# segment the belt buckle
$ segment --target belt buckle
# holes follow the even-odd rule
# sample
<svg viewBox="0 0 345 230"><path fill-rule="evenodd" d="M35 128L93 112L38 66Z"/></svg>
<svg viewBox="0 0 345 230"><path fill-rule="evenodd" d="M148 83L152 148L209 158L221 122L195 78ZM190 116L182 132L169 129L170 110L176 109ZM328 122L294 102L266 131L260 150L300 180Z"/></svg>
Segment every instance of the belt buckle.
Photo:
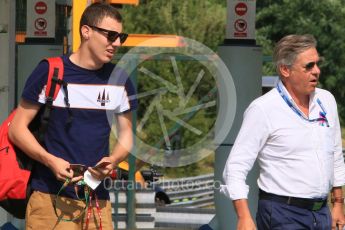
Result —
<svg viewBox="0 0 345 230"><path fill-rule="evenodd" d="M320 210L323 205L324 201L317 201L319 202L314 202L312 209L312 211L316 211Z"/></svg>

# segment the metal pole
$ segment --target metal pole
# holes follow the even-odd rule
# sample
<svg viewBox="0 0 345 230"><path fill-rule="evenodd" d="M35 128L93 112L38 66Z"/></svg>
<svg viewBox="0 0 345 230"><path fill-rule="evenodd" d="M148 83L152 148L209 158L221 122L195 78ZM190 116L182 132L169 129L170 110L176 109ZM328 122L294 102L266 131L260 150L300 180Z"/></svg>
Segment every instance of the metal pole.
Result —
<svg viewBox="0 0 345 230"><path fill-rule="evenodd" d="M72 7L72 51L75 52L79 47L81 41L79 29L79 23L82 15L87 6L91 4L90 0L73 0Z"/></svg>
<svg viewBox="0 0 345 230"><path fill-rule="evenodd" d="M9 112L14 108L15 104L15 75L16 67L15 63L16 53L15 49L16 39L15 41L16 33L16 1L10 1L9 3L10 7L9 20L8 28L9 38L9 62L8 79L8 83L9 89L8 94L9 98L8 103L8 110Z"/></svg>
<svg viewBox="0 0 345 230"><path fill-rule="evenodd" d="M135 182L136 160L135 153L136 155L135 138L133 138L133 147L131 153L128 158L129 168L128 180L127 201L127 229L132 229L130 230L136 229L136 222L135 217L136 219L135 208L135 189L136 187ZM133 83L135 88L137 88L137 67L139 60L139 56L137 56L131 60L129 64L131 69L133 70L131 74L130 72L130 77ZM136 133L136 124L137 114L133 112L132 117L132 128L134 136Z"/></svg>

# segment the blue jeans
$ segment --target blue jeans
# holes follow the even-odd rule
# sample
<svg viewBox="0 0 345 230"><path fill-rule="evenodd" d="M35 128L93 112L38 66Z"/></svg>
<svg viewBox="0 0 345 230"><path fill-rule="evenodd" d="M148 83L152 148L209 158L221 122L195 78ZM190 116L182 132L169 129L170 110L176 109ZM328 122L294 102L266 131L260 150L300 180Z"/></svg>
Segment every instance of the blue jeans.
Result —
<svg viewBox="0 0 345 230"><path fill-rule="evenodd" d="M256 218L257 226L258 230L326 230L331 229L332 220L329 208L327 205L317 211L312 211L294 206L276 202L268 200L259 200L257 213Z"/></svg>

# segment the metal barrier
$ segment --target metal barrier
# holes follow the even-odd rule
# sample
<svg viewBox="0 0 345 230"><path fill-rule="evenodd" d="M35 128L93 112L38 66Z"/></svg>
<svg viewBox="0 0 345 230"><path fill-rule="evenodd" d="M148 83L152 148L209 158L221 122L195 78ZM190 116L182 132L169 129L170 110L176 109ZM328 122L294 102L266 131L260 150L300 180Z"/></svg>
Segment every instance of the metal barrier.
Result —
<svg viewBox="0 0 345 230"><path fill-rule="evenodd" d="M158 207L155 216L155 229L160 228L174 228L179 230L184 229L188 229L190 230L195 229L199 229L202 225L207 224L211 221L215 214L215 210L213 209L190 208L168 207Z"/></svg>
<svg viewBox="0 0 345 230"><path fill-rule="evenodd" d="M138 229L154 229L156 208L155 201L155 191L151 189L140 189L138 185L135 185L135 192L135 222ZM127 193L127 189L134 189L134 187L126 182L119 181L115 182L110 191L110 199L112 206L113 221L114 225L114 229L118 230L121 229L127 229L127 199L128 201Z"/></svg>
<svg viewBox="0 0 345 230"><path fill-rule="evenodd" d="M135 195L136 203L135 212L136 214L135 219L137 229L188 229L188 230L197 229L204 224L209 223L216 213L213 207L213 191L215 187L214 178L214 174L208 174L200 176L169 180L162 179L156 182L152 183L150 189L140 189L136 188ZM126 222L127 215L126 212L126 204L127 200L126 191L127 184L115 184L111 190L110 195L113 211L113 218L115 229L127 229ZM156 190L154 189L158 187L167 194L171 202L165 206L157 206L155 203ZM207 209L203 207L212 207Z"/></svg>
<svg viewBox="0 0 345 230"><path fill-rule="evenodd" d="M213 206L214 195L213 194L214 189L218 186L214 179L214 174L208 174L206 175L178 179L164 180L164 179L157 182L153 183L153 186L158 186L163 189L168 196L171 203L166 206L197 208L208 207Z"/></svg>

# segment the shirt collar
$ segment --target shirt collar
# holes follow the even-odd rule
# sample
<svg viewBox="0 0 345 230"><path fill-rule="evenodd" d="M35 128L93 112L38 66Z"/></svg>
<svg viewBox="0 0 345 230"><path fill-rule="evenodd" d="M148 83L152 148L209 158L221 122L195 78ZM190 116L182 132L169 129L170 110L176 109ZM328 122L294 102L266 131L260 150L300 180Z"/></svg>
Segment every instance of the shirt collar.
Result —
<svg viewBox="0 0 345 230"><path fill-rule="evenodd" d="M298 110L301 115L302 116L306 119L308 119L308 117L301 111L284 85L280 79L277 86L281 89L283 95L285 96L287 100L289 100L293 107L297 110ZM310 116L312 112L315 107L316 103L315 91L311 93L309 99L309 116Z"/></svg>
<svg viewBox="0 0 345 230"><path fill-rule="evenodd" d="M283 93L288 99L290 101L295 105L296 105L291 95L290 95L288 91L280 79L278 82L278 84ZM316 90L310 94L309 101L309 108L310 108L316 104L316 99L318 99L314 96L316 95Z"/></svg>
<svg viewBox="0 0 345 230"><path fill-rule="evenodd" d="M294 101L293 99L284 85L280 79L278 82L278 86L279 86L282 92L286 97L289 101L294 102Z"/></svg>

